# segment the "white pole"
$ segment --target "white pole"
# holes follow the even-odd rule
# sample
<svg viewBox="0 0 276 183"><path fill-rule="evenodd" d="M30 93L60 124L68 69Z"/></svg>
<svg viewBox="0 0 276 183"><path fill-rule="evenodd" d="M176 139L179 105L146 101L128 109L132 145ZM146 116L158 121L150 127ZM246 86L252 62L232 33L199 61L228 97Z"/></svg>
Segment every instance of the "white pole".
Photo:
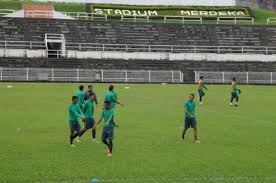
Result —
<svg viewBox="0 0 276 183"><path fill-rule="evenodd" d="M79 69L77 67L77 82L79 82Z"/></svg>
<svg viewBox="0 0 276 183"><path fill-rule="evenodd" d="M1 82L3 79L3 75L2 74L3 70L1 66L0 71L0 76Z"/></svg>
<svg viewBox="0 0 276 183"><path fill-rule="evenodd" d="M101 81L104 82L104 73L103 72L105 71L101 70Z"/></svg>
<svg viewBox="0 0 276 183"><path fill-rule="evenodd" d="M27 82L29 79L29 70L30 69L26 68L26 76Z"/></svg>
<svg viewBox="0 0 276 183"><path fill-rule="evenodd" d="M225 74L226 73L222 72L223 78L223 83L225 83Z"/></svg>
<svg viewBox="0 0 276 183"><path fill-rule="evenodd" d="M249 81L249 73L247 71L247 85Z"/></svg>
<svg viewBox="0 0 276 183"><path fill-rule="evenodd" d="M125 82L128 82L128 74L126 69L125 72Z"/></svg>
<svg viewBox="0 0 276 183"><path fill-rule="evenodd" d="M179 72L180 76L179 74L180 79L179 77L179 83L183 82L181 80L182 74L180 70Z"/></svg>
<svg viewBox="0 0 276 183"><path fill-rule="evenodd" d="M171 74L172 84L174 81L173 70L172 72L171 70Z"/></svg>
<svg viewBox="0 0 276 183"><path fill-rule="evenodd" d="M194 71L195 75L195 84L197 81L197 73L198 72Z"/></svg>
<svg viewBox="0 0 276 183"><path fill-rule="evenodd" d="M148 71L149 75L149 84L151 81L151 71L150 70Z"/></svg>
<svg viewBox="0 0 276 183"><path fill-rule="evenodd" d="M273 72L271 72L271 84L273 84Z"/></svg>
<svg viewBox="0 0 276 183"><path fill-rule="evenodd" d="M52 68L52 81L54 81L54 68Z"/></svg>

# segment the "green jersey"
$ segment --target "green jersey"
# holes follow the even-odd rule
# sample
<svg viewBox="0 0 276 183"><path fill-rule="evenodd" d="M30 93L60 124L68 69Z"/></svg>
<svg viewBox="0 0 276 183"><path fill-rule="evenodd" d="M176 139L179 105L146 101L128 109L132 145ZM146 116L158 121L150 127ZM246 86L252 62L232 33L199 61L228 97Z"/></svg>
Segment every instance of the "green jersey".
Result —
<svg viewBox="0 0 276 183"><path fill-rule="evenodd" d="M84 115L80 109L79 105L78 104L74 104L72 102L69 106L69 120L70 122L74 121L78 121L78 118L84 118Z"/></svg>
<svg viewBox="0 0 276 183"><path fill-rule="evenodd" d="M82 91L78 90L76 93L76 95L78 98L78 104L83 105L85 96L85 93Z"/></svg>
<svg viewBox="0 0 276 183"><path fill-rule="evenodd" d="M84 112L85 118L92 118L93 120L94 116L93 118L94 108L94 102L89 100L88 99L85 103L83 108Z"/></svg>
<svg viewBox="0 0 276 183"><path fill-rule="evenodd" d="M188 114L185 110L185 117L192 118L196 117L195 116L195 111L196 103L193 101L189 100L184 103L184 108L188 110L186 111L190 112Z"/></svg>
<svg viewBox="0 0 276 183"><path fill-rule="evenodd" d="M237 93L238 89L239 90L237 86L237 83L233 81L231 84L230 89L231 87L231 92L233 93Z"/></svg>
<svg viewBox="0 0 276 183"><path fill-rule="evenodd" d="M109 91L105 96L105 101L106 101L110 102L110 106L111 110L113 108L115 108L117 101L117 94L115 92L111 91Z"/></svg>
<svg viewBox="0 0 276 183"><path fill-rule="evenodd" d="M104 128L114 128L115 124L114 119L114 109L103 109L102 113L101 114L102 118L103 116L104 122ZM107 123L111 116L112 116L111 122L110 120L109 123Z"/></svg>

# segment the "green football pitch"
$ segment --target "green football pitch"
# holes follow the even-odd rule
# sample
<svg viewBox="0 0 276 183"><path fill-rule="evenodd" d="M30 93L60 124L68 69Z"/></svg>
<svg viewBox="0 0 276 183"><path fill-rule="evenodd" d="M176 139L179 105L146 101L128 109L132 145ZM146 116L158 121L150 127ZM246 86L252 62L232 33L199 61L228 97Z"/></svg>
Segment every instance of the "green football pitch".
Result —
<svg viewBox="0 0 276 183"><path fill-rule="evenodd" d="M0 83L0 102L1 124L0 147L0 182L14 183L23 182L54 182L89 182L93 177L102 182L153 183L190 182L219 183L232 182L276 182L276 137L275 86L240 86L242 93L240 99L240 107L229 107L229 86L224 85L210 86L202 106L197 106L197 113L200 143L194 144L191 129L186 135L185 141L179 140L184 116L183 103L187 95L196 91L196 85L127 85L131 88L126 89L124 84L115 84L115 89L119 96L120 101L126 104L125 108L117 107L116 112L116 121L120 126L116 130L113 157L107 158L104 152L106 147L102 144L93 144L90 139L90 131L83 136L81 145L76 143L77 148L70 148L68 140L69 133L68 120L68 105L79 84ZM94 84L95 90L101 103L108 85L104 84ZM101 106L96 109L95 115L98 120ZM100 140L101 132L100 126L96 137Z"/></svg>

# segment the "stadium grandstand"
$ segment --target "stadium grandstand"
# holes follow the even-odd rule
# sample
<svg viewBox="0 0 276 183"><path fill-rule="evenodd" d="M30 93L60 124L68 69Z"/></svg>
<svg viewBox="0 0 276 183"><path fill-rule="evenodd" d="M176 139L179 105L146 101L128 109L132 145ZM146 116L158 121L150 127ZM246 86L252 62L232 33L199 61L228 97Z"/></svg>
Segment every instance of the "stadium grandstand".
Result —
<svg viewBox="0 0 276 183"><path fill-rule="evenodd" d="M115 6L113 10L119 14L104 14L104 6L97 8L90 4L84 5L86 10L92 7L91 11L81 12L72 12L56 11L54 5L47 4L21 3L22 9L2 10L0 21L0 54L2 67L17 68L45 68L92 69L100 69L128 70L136 68L140 70L168 70L181 71L182 74L178 76L178 82L195 82L195 71L254 72L274 72L274 65L276 50L276 27L272 25L252 25L257 19L250 14L247 8L228 11L222 8L214 11L189 11L197 16L190 14L183 16L167 16L159 15L154 17L155 13L163 14L157 11L148 12L144 15L132 15L133 11L119 11L120 6ZM247 1L251 6L264 5L255 1ZM272 23L275 17L267 17L266 22ZM267 8L271 9L272 2L267 4ZM242 12L242 16L238 16L238 12ZM230 16L223 13L229 13L235 17ZM5 75L2 79L8 79ZM207 13L216 14L211 16ZM153 13L152 17L149 13Z"/></svg>

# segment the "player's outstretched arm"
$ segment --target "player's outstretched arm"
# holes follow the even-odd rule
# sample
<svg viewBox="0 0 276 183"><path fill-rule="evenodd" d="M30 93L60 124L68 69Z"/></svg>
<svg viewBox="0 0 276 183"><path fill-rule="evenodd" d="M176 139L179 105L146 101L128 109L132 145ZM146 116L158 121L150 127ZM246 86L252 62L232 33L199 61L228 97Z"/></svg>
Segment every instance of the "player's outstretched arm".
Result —
<svg viewBox="0 0 276 183"><path fill-rule="evenodd" d="M93 130L94 129L102 122L103 116L99 119L99 121L93 126Z"/></svg>
<svg viewBox="0 0 276 183"><path fill-rule="evenodd" d="M123 107L126 106L118 101L115 102Z"/></svg>

